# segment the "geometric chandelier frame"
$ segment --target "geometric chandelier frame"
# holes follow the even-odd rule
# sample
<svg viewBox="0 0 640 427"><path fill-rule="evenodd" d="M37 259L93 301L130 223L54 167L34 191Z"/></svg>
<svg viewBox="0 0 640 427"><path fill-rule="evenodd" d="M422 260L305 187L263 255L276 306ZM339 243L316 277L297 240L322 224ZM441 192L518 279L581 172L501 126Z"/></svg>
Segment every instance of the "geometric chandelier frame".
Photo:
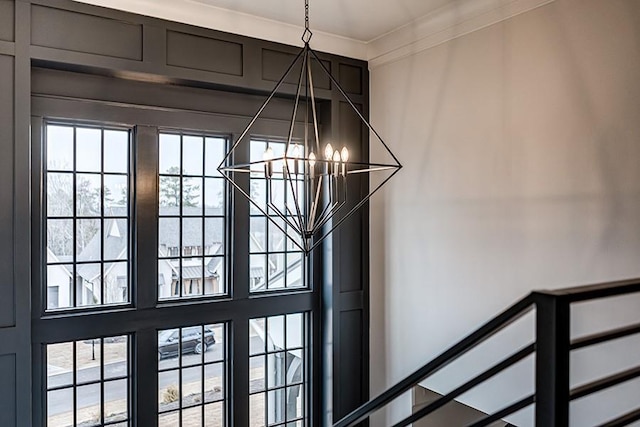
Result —
<svg viewBox="0 0 640 427"><path fill-rule="evenodd" d="M350 99L346 92L309 45L313 33L309 30L309 0L305 0L305 30L302 37L304 45L257 112L226 154L218 169L222 176L246 198L303 252L307 255L348 218L357 211L387 182L401 169L402 165L383 140ZM318 64L320 71L328 76L331 82L368 130L372 139L380 144L390 159L390 163L371 163L367 161L352 159L348 141L321 141L320 136L315 92L313 81L312 64ZM272 146L268 145L261 159L254 159L248 163L228 164L234 151L243 143L250 143L252 127L278 92L284 82L296 67L300 67L291 121L287 135L281 135L285 148L277 153ZM254 195L247 193L236 181L243 173L266 181L266 205ZM365 195L360 192L349 192L349 183L362 174L372 175L384 173L377 185ZM295 138L296 130L301 130L303 137Z"/></svg>

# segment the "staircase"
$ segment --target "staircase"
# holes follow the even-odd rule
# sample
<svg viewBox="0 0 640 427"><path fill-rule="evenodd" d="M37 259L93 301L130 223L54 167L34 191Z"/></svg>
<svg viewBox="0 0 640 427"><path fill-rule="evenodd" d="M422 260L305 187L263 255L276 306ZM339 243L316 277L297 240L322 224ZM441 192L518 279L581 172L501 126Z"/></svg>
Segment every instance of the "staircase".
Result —
<svg viewBox="0 0 640 427"><path fill-rule="evenodd" d="M571 339L571 308L572 304L640 293L640 279L549 291L536 291L517 302L456 344L378 396L367 402L337 422L332 427L348 427L355 426L369 419L371 415L493 336L521 317L535 309L535 319L536 329L534 342L515 351L511 355L442 396L436 398L417 409L409 416L394 424L393 427L403 427L434 416L436 411L455 401L464 394L531 355L535 353L535 391L531 394L512 402L506 402L503 408L489 415L484 414L478 419L460 424L470 427L491 426L517 412L534 405L535 427L566 427L570 425L569 414L570 403L640 377L640 366L619 371L612 375L571 388L570 383L570 355L575 351L640 333L640 323L631 324L606 331ZM625 426L640 420L640 395L637 395L637 408L599 425L598 427L614 427ZM640 319L640 306L637 313Z"/></svg>

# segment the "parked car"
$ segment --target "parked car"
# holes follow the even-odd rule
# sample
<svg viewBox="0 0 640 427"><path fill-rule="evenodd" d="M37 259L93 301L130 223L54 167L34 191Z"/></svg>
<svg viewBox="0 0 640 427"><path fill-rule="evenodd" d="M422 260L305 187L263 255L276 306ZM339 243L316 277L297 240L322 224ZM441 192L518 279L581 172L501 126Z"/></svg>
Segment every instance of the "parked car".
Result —
<svg viewBox="0 0 640 427"><path fill-rule="evenodd" d="M216 342L214 331L206 327L204 329L204 340L203 340L201 327L188 327L182 329L182 338L179 337L179 329L160 331L158 339L158 352L161 359L167 357L177 356L179 352L180 343L182 347L182 354L191 353L200 354L203 350L206 351Z"/></svg>

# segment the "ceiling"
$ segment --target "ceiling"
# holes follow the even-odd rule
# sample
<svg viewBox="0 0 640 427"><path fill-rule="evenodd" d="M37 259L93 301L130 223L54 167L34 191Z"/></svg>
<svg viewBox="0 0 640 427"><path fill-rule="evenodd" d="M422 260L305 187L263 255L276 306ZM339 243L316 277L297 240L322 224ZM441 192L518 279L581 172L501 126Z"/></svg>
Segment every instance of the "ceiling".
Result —
<svg viewBox="0 0 640 427"><path fill-rule="evenodd" d="M311 29L364 42L368 42L407 24L444 6L449 3L454 3L456 0L309 0ZM285 23L295 25L304 25L304 0L191 0L191 1Z"/></svg>
<svg viewBox="0 0 640 427"><path fill-rule="evenodd" d="M493 24L549 3L555 0L310 0L310 27L313 32L312 47L316 50L369 61L370 68L374 68ZM301 36L304 29L304 0L75 0L91 4L251 37L297 46L302 46Z"/></svg>

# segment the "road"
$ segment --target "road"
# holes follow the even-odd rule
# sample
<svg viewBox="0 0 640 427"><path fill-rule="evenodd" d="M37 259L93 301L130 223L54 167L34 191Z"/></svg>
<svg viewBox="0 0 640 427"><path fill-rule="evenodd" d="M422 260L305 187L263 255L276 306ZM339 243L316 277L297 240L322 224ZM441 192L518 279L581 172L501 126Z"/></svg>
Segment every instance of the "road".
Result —
<svg viewBox="0 0 640 427"><path fill-rule="evenodd" d="M51 393L47 401L47 409L48 417L71 411L70 392ZM127 366L125 361L104 365L105 378L124 377L127 373ZM86 391L77 393L77 409L98 404L100 400L99 392L88 393ZM70 384L74 381L72 371L48 376L48 387L52 388ZM125 381L120 381L109 386L109 401L127 399L127 387ZM100 378L100 367L93 367L77 371L77 384L89 381L94 381ZM223 345L214 343L205 354L205 361L221 360L223 353ZM183 369L183 383L201 381L201 371L193 369ZM159 361L159 370L178 368L177 356ZM190 354L185 354L182 358L183 365L199 365L201 361L200 355ZM159 375L159 382L160 390L175 383L175 376ZM250 363L252 368L262 366L265 358L257 358ZM212 376L222 376L222 364L216 364ZM262 341L257 337L252 337L252 347L261 345ZM92 386L90 390L97 390L99 386Z"/></svg>

